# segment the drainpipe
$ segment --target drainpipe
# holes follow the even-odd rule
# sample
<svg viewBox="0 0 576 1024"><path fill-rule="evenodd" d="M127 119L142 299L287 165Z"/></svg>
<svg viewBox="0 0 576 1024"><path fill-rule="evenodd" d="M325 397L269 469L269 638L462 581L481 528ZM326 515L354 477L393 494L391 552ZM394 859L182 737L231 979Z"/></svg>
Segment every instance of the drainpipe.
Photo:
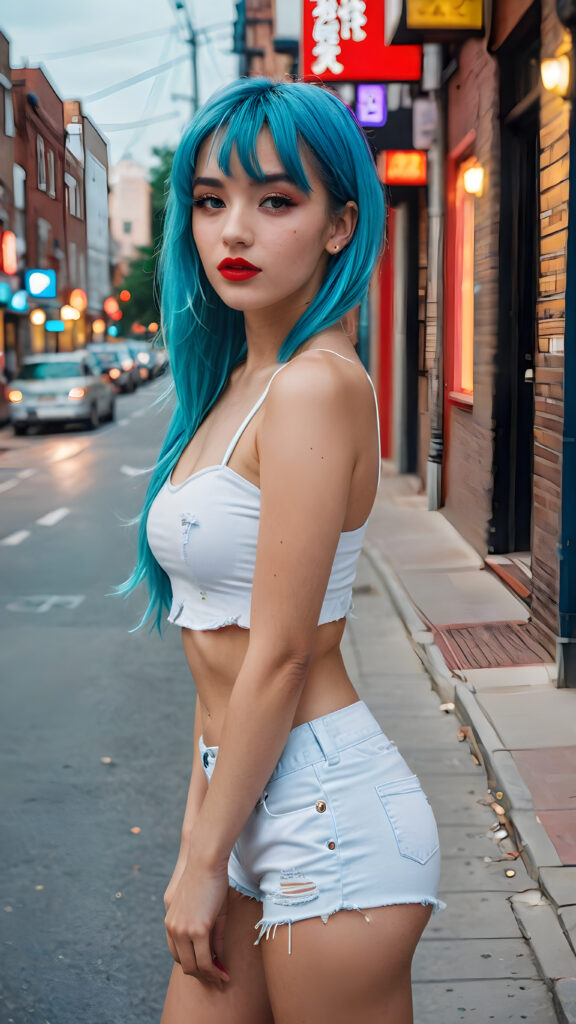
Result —
<svg viewBox="0 0 576 1024"><path fill-rule="evenodd" d="M443 377L443 346L444 200L444 115L442 89L443 50L441 44L425 44L424 49L424 59L422 89L430 93L436 104L436 139L428 154L428 252L427 317L428 325L432 322L435 333L434 358L428 377L431 434L427 467L427 490L429 510L437 510L442 502L443 422L444 394Z"/></svg>
<svg viewBox="0 0 576 1024"><path fill-rule="evenodd" d="M561 494L561 526L559 548L559 635L557 643L558 661L558 686L576 688L576 436L576 403L574 399L576 384L576 289L569 286L566 290L565 309L563 451ZM573 62L571 69L570 100L571 104L569 134L570 141L567 261L567 282L573 281L576 270L576 86ZM573 50L576 36L576 0L556 0L559 19L571 30Z"/></svg>

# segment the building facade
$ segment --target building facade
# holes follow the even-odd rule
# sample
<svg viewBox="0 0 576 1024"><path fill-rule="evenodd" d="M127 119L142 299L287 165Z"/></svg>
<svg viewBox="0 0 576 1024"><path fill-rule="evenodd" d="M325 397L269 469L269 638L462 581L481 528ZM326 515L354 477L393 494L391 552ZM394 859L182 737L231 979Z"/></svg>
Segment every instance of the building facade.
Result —
<svg viewBox="0 0 576 1024"><path fill-rule="evenodd" d="M131 261L138 257L140 247L148 247L152 245L151 230L152 213L151 206L151 189L146 169L139 163L130 158L119 162L110 169L110 194L109 201L110 229L113 245L114 285L119 286L128 273Z"/></svg>

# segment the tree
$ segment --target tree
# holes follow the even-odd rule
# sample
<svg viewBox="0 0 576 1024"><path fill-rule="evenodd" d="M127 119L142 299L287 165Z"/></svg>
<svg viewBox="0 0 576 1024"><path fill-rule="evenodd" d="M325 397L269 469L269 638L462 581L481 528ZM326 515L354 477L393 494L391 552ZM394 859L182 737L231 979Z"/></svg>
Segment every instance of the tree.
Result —
<svg viewBox="0 0 576 1024"><path fill-rule="evenodd" d="M131 262L128 273L117 291L128 290L131 295L129 302L120 304L124 315L118 326L120 335L124 336L129 334L133 323L138 322L146 325L151 322L159 320L159 312L155 300L153 287L157 259L162 237L164 212L168 195L168 186L174 151L168 147L154 147L152 151L157 163L150 169L152 229L152 247L139 247L139 257Z"/></svg>

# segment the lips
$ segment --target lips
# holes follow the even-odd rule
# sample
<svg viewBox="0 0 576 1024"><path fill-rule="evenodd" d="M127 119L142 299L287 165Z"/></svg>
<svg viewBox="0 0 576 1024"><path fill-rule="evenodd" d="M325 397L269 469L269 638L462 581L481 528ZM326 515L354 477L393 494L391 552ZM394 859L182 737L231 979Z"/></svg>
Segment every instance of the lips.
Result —
<svg viewBox="0 0 576 1024"><path fill-rule="evenodd" d="M254 277L262 270L242 258L233 259L227 258L220 262L217 269L226 279L234 281L242 281Z"/></svg>

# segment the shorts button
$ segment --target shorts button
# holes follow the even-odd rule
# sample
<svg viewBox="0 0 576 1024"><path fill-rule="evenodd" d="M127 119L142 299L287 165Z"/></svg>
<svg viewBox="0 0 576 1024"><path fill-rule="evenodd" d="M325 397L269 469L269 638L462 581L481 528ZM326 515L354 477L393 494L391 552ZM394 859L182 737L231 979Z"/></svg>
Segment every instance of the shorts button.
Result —
<svg viewBox="0 0 576 1024"><path fill-rule="evenodd" d="M327 845L330 850L334 850L336 845L334 841L329 841L327 844Z"/></svg>
<svg viewBox="0 0 576 1024"><path fill-rule="evenodd" d="M320 813L322 813L326 811L326 803L322 800L318 800L316 803L316 810Z"/></svg>

